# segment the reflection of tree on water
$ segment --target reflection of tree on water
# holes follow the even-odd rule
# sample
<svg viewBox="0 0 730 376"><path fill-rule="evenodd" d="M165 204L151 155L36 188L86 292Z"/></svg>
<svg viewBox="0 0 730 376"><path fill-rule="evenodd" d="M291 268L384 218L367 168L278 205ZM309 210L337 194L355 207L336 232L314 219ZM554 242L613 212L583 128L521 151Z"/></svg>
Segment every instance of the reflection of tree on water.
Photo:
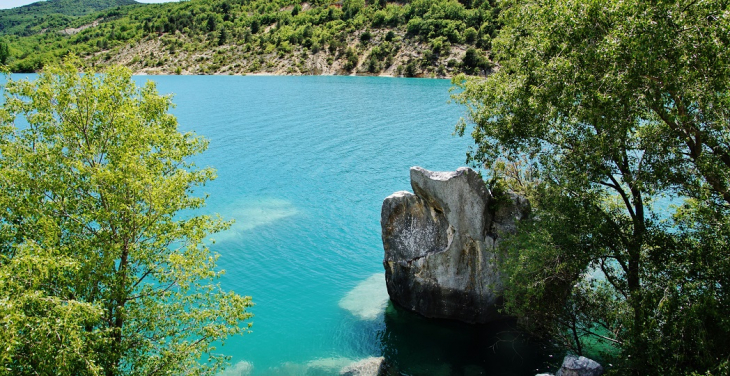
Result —
<svg viewBox="0 0 730 376"><path fill-rule="evenodd" d="M555 353L551 358L549 346L528 340L525 335L516 330L514 320L504 320L484 325L470 325L448 320L438 320L428 319L400 308L389 302L384 318L385 328L379 335L383 357L402 374L417 376L469 376L473 375L508 376L533 375L555 368L563 354Z"/></svg>

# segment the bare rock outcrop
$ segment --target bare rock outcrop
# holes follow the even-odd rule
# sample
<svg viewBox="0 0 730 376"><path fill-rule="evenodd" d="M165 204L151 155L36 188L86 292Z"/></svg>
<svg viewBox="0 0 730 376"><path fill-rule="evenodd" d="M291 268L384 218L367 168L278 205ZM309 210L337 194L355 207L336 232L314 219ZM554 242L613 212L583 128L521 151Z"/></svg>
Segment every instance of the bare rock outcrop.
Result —
<svg viewBox="0 0 730 376"><path fill-rule="evenodd" d="M392 302L428 317L455 319L470 323L484 323L500 317L497 311L502 291L501 278L497 269L495 247L502 233L516 231L516 222L529 214L529 202L520 196L509 194L501 198L493 197L478 173L469 168L460 168L454 172L433 172L414 166L410 172L413 193L403 191L394 193L383 201L381 216L382 236L385 253L384 262L387 289Z"/></svg>

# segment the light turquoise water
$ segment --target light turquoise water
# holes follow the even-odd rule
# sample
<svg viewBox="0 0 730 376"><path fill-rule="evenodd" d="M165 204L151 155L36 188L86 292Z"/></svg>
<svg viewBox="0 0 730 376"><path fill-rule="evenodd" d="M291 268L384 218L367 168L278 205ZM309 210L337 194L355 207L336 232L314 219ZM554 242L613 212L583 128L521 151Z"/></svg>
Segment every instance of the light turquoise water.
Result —
<svg viewBox="0 0 730 376"><path fill-rule="evenodd" d="M160 93L174 93L175 113L183 131L191 130L210 139L210 149L196 161L199 165L216 167L219 178L202 189L210 195L207 210L237 220L232 230L216 235L213 250L221 254L219 266L227 271L222 281L223 287L254 298L252 333L226 341L219 351L232 356L233 367L227 375L335 375L343 365L371 356L384 356L406 375L535 375L551 357L536 345L526 345L510 330L510 322L474 327L448 322L432 322L387 304L382 265L383 254L379 222L382 199L395 191L410 190L409 167L416 165L433 170L453 170L463 165L469 140L451 136L462 109L448 103L450 82L441 80L363 77L289 77L157 76L135 78L141 83L148 79L157 81Z"/></svg>
<svg viewBox="0 0 730 376"><path fill-rule="evenodd" d="M226 271L223 286L254 298L252 333L227 341L220 351L233 357L234 375L253 368L253 375L337 374L341 366L364 357L385 355L405 373L425 375L474 374L510 375L533 374L541 358L503 332L504 324L476 329L451 323L434 323L387 306L382 263L383 254L379 220L382 200L391 193L409 188L409 167L419 165L432 170L452 170L463 165L469 140L452 136L453 128L463 109L447 104L449 81L439 80L346 77L166 77L137 77L156 80L160 93L174 93L175 111L182 130L192 130L210 139L210 148L198 161L217 168L219 178L204 189L210 195L208 209L237 221L230 231L218 235L213 249L221 254L220 265Z"/></svg>

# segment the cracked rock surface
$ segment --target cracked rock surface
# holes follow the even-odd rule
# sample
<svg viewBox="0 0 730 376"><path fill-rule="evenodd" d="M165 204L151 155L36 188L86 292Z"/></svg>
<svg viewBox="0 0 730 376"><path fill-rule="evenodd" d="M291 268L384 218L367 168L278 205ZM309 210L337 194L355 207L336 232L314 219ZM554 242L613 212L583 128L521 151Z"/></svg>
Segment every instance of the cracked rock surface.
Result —
<svg viewBox="0 0 730 376"><path fill-rule="evenodd" d="M460 168L453 172L436 172L413 166L410 171L412 193L404 191L394 193L384 200L381 213L382 238L385 253L384 262L387 290L394 303L428 317L454 319L470 323L483 323L499 318L497 310L502 291L501 279L497 269L495 248L502 233L515 231L517 222L529 214L529 204L525 198L509 193L507 199L497 200L490 194L480 176L471 168Z"/></svg>

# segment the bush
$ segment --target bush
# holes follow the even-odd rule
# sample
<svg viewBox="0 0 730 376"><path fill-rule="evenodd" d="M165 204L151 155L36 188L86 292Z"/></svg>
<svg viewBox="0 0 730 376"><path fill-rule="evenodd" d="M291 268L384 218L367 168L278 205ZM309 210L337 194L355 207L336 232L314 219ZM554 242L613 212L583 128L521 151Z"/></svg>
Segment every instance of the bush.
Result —
<svg viewBox="0 0 730 376"><path fill-rule="evenodd" d="M376 73L380 72L381 68L380 67L380 63L376 57L372 55L368 61L368 72L371 73Z"/></svg>
<svg viewBox="0 0 730 376"><path fill-rule="evenodd" d="M405 66L402 70L404 76L407 77L415 77L417 73L417 69L416 62L412 60L405 65Z"/></svg>
<svg viewBox="0 0 730 376"><path fill-rule="evenodd" d="M420 34L423 21L420 17L415 17L410 20L407 24L406 29L409 34L416 35Z"/></svg>
<svg viewBox="0 0 730 376"><path fill-rule="evenodd" d="M377 28L384 25L387 14L384 10L380 10L376 12L375 13L373 17L372 26Z"/></svg>
<svg viewBox="0 0 730 376"><path fill-rule="evenodd" d="M358 56L356 52L353 48L349 47L348 47L345 54L346 58L346 62L344 68L345 70L350 71L355 68L358 64L359 60Z"/></svg>
<svg viewBox="0 0 730 376"><path fill-rule="evenodd" d="M466 43L472 43L476 40L478 32L472 27L469 27L464 31L463 36Z"/></svg>
<svg viewBox="0 0 730 376"><path fill-rule="evenodd" d="M469 74L478 74L480 71L489 69L491 66L491 64L483 51L470 47L466 51L462 61L462 67L464 71Z"/></svg>
<svg viewBox="0 0 730 376"><path fill-rule="evenodd" d="M371 39L372 37L372 35L370 31L366 30L361 34L359 38L360 40L363 44L367 44Z"/></svg>

